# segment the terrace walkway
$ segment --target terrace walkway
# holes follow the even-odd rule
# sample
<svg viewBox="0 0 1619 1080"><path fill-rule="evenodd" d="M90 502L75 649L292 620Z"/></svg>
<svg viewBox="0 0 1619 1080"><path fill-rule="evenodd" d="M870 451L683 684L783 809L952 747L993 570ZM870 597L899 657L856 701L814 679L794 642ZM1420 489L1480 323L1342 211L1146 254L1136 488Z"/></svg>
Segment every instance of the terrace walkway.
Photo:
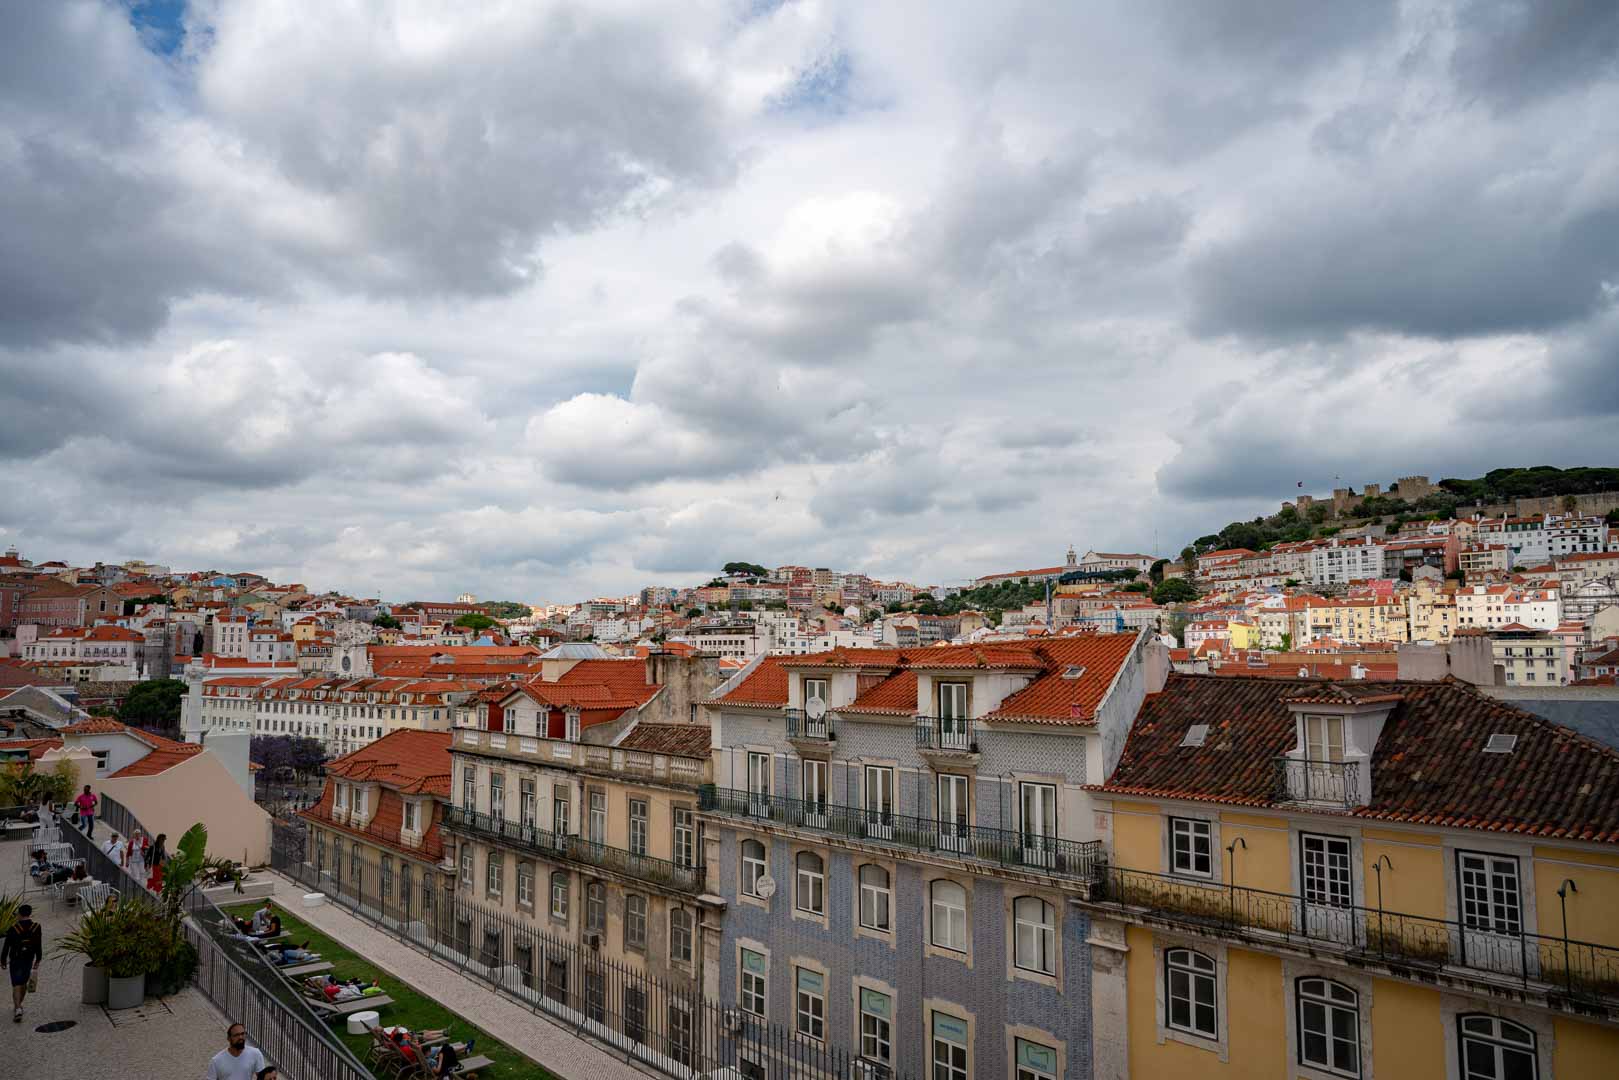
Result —
<svg viewBox="0 0 1619 1080"><path fill-rule="evenodd" d="M149 999L141 1009L109 1013L102 1007L81 1004L81 964L76 958L65 964L51 956L56 942L74 925L77 910L63 906L52 911L46 894L34 888L23 866L27 842L21 838L0 843L0 894L29 889L24 898L45 930L46 956L40 970L40 991L27 997L23 1024L10 1023L9 983L4 997L5 1013L0 1019L0 1064L0 1074L25 1076L32 1080L69 1080L112 1075L131 1080L168 1080L204 1076L209 1059L224 1046L227 1022L195 987L162 999ZM73 1027L52 1034L34 1030L51 1021L73 1021Z"/></svg>
<svg viewBox="0 0 1619 1080"><path fill-rule="evenodd" d="M338 905L327 903L311 908L302 907L302 897L310 890L278 874L265 872L275 883L274 901L301 919L347 946L454 1014L467 1017L511 1047L566 1080L644 1080L650 1074L517 1003L350 914Z"/></svg>

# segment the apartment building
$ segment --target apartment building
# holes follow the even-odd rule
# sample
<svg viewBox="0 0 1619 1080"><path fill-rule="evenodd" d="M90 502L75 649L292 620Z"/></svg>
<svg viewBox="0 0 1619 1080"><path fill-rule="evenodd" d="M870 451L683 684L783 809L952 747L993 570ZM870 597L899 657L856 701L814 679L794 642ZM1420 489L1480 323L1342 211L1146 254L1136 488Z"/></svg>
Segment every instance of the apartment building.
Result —
<svg viewBox="0 0 1619 1080"><path fill-rule="evenodd" d="M719 684L700 660L669 660L667 670L692 676L662 684L647 681L648 666L636 661L581 661L557 677L487 690L458 712L452 747L455 791L446 819L455 858L458 898L503 915L532 938L566 943L692 995L714 994L721 911L704 899L705 841L697 818L700 788L711 780L707 724L659 722L659 716L694 716L693 704ZM515 954L504 944L482 950L501 955L517 988L579 994L618 1018L637 1014L634 1002L603 1002L600 971L566 971L567 956L547 954L541 971L536 950ZM689 1032L692 1017L670 1015L657 1021Z"/></svg>
<svg viewBox="0 0 1619 1080"><path fill-rule="evenodd" d="M1572 680L1577 643L1552 630L1532 627L1514 622L1490 631L1494 661L1508 685L1556 686L1565 685Z"/></svg>
<svg viewBox="0 0 1619 1080"><path fill-rule="evenodd" d="M1096 1030L1097 1077L1359 1078L1484 1080L1581 1078L1610 1075L1619 1056L1619 980L1619 797L1610 781L1619 765L1614 751L1455 682L1343 682L1237 676L1220 678L1176 675L1144 704L1112 777L1092 790L1097 812L1113 819L1111 857L1090 897L1076 901L1092 919L1098 961L1091 980L1092 1013L1109 1021Z"/></svg>
<svg viewBox="0 0 1619 1080"><path fill-rule="evenodd" d="M331 755L345 756L400 729L444 732L450 729L453 709L479 689L479 684L464 681L399 678L334 678L322 675L258 674L245 667L244 672L191 679L189 691L203 731L232 731L263 735L295 735L322 740Z"/></svg>
<svg viewBox="0 0 1619 1080"><path fill-rule="evenodd" d="M445 851L441 825L450 790L450 732L400 729L326 764L326 780L319 803L300 814L307 827L303 860L315 869L324 890L360 900L362 907L402 925L433 925L435 909L442 906L441 892L453 880L442 864Z"/></svg>
<svg viewBox="0 0 1619 1080"><path fill-rule="evenodd" d="M1347 539L1334 538L1309 552L1309 580L1315 585L1344 585L1352 581L1384 577L1384 555L1382 546L1367 538Z"/></svg>
<svg viewBox="0 0 1619 1080"><path fill-rule="evenodd" d="M1094 874L1105 841L1083 785L1105 778L1135 710L1167 674L1167 654L1148 633L919 649L844 650L810 657L767 657L720 688L707 708L715 734L714 787L703 794L702 817L715 854L708 881L727 905L720 959L720 998L738 1009L737 1038L725 1051L744 1077L776 1075L780 1068L747 1033L771 1020L790 1026L795 1039L813 1046L848 1048L868 1076L893 1071L944 1078L1091 1077L1090 921L1067 902L1070 891Z"/></svg>
<svg viewBox="0 0 1619 1080"><path fill-rule="evenodd" d="M1548 630L1555 629L1561 622L1561 605L1558 591L1537 589L1521 589L1508 585L1476 585L1461 588L1455 593L1458 627L1493 630L1512 624L1521 624Z"/></svg>
<svg viewBox="0 0 1619 1080"><path fill-rule="evenodd" d="M1619 551L1589 552L1565 555L1557 558L1555 563L1560 583L1565 586L1571 586L1619 574Z"/></svg>
<svg viewBox="0 0 1619 1080"><path fill-rule="evenodd" d="M1607 529L1605 521L1601 516L1557 515L1534 514L1530 516L1480 520L1477 534L1480 544L1503 544L1508 548L1512 567L1539 566L1568 554L1602 552L1606 549Z"/></svg>

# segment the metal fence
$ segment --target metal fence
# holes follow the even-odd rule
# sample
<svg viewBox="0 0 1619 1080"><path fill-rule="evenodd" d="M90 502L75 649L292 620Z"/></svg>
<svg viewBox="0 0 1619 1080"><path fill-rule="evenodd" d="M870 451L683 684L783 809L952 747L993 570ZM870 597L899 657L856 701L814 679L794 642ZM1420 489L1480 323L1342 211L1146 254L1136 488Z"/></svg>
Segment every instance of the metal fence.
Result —
<svg viewBox="0 0 1619 1080"><path fill-rule="evenodd" d="M252 944L237 939L224 914L199 888L188 897L183 933L199 954L195 985L229 1020L244 1024L252 1040L289 1080L375 1080L372 1074L305 1003ZM75 857L84 859L90 877L110 883L124 898L141 897L156 900L149 890L90 838L72 826L62 828L63 839L73 847ZM124 806L103 795L100 806L102 822L126 837L140 825Z"/></svg>
<svg viewBox="0 0 1619 1080"><path fill-rule="evenodd" d="M682 1080L728 1067L746 1076L777 1075L834 1079L909 1080L847 1049L797 1036L788 1027L705 997L691 986L675 985L602 955L597 948L544 933L528 920L480 904L454 889L455 876L436 872L426 879L414 867L408 878L396 859L386 869L369 854L355 858L350 844L339 864L329 852L308 850L302 829L278 825L273 834L271 866L373 925L520 1004L627 1059Z"/></svg>

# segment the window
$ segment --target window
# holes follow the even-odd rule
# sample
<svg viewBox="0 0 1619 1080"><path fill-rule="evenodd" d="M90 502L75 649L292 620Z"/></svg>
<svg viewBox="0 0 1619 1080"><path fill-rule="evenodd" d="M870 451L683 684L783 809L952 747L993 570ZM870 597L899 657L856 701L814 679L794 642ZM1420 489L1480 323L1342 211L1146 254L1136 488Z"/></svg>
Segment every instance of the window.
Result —
<svg viewBox="0 0 1619 1080"><path fill-rule="evenodd" d="M1297 984L1300 1063L1348 1077L1358 1077L1360 1072L1358 993L1338 983L1319 978L1303 978Z"/></svg>
<svg viewBox="0 0 1619 1080"><path fill-rule="evenodd" d="M670 909L669 917L670 939L670 957L672 961L690 963L693 958L693 913L684 907L675 906Z"/></svg>
<svg viewBox="0 0 1619 1080"><path fill-rule="evenodd" d="M766 850L764 844L758 840L748 839L741 843L741 887L744 895L759 897L758 885L759 879L768 875L768 864Z"/></svg>
<svg viewBox="0 0 1619 1080"><path fill-rule="evenodd" d="M646 1015L646 991L638 987L626 987L622 993L624 1034L634 1042L644 1042Z"/></svg>
<svg viewBox="0 0 1619 1080"><path fill-rule="evenodd" d="M463 791L462 806L469 813L476 811L476 769L470 766L463 769Z"/></svg>
<svg viewBox="0 0 1619 1080"><path fill-rule="evenodd" d="M824 863L820 856L811 852L799 852L795 860L797 885L795 903L798 910L819 916L824 914L824 896L825 882Z"/></svg>
<svg viewBox="0 0 1619 1080"><path fill-rule="evenodd" d="M473 884L474 863L474 847L468 843L463 843L460 849L460 880L463 888L471 888Z"/></svg>
<svg viewBox="0 0 1619 1080"><path fill-rule="evenodd" d="M628 803L629 819L629 850L635 855L646 855L648 836L648 802L643 799L631 798Z"/></svg>
<svg viewBox="0 0 1619 1080"><path fill-rule="evenodd" d="M593 791L588 794L588 837L591 843L598 845L605 844L607 824L607 800L605 792Z"/></svg>
<svg viewBox="0 0 1619 1080"><path fill-rule="evenodd" d="M407 800L403 801L403 830L410 832L417 831L418 807L414 801Z"/></svg>
<svg viewBox="0 0 1619 1080"><path fill-rule="evenodd" d="M867 765L864 770L864 822L866 835L882 839L891 839L893 830L894 772L892 767Z"/></svg>
<svg viewBox="0 0 1619 1080"><path fill-rule="evenodd" d="M874 864L865 864L859 870L860 908L860 926L887 933L892 929L891 920L892 895L889 872L884 868Z"/></svg>
<svg viewBox="0 0 1619 1080"><path fill-rule="evenodd" d="M1170 818L1171 869L1173 873L1202 877L1211 877L1213 864L1211 826L1209 822L1195 819Z"/></svg>
<svg viewBox="0 0 1619 1080"><path fill-rule="evenodd" d="M606 887L602 882L593 881L586 884L586 895L585 927L586 931L601 932L605 930L606 922Z"/></svg>
<svg viewBox="0 0 1619 1080"><path fill-rule="evenodd" d="M1306 715L1304 719L1305 739L1305 759L1314 762L1342 762L1344 758L1344 721L1341 716L1321 715Z"/></svg>
<svg viewBox="0 0 1619 1080"><path fill-rule="evenodd" d="M645 949L646 940L647 899L644 895L630 894L625 897L624 943L626 948Z"/></svg>
<svg viewBox="0 0 1619 1080"><path fill-rule="evenodd" d="M825 760L809 759L802 763L802 798L806 806L806 811L812 814L824 814L828 801L829 784L828 779L828 764Z"/></svg>
<svg viewBox="0 0 1619 1080"><path fill-rule="evenodd" d="M969 808L968 777L952 774L941 774L936 777L938 837L940 846L948 850L965 851L968 838Z"/></svg>
<svg viewBox="0 0 1619 1080"><path fill-rule="evenodd" d="M674 862L679 866L688 868L697 867L698 831L694 818L694 811L688 807L675 807L673 811L674 828L673 841Z"/></svg>
<svg viewBox="0 0 1619 1080"><path fill-rule="evenodd" d="M532 907L534 886L533 873L533 864L525 861L518 861L516 869L517 903L525 907Z"/></svg>
<svg viewBox="0 0 1619 1080"><path fill-rule="evenodd" d="M345 809L347 804L347 799L348 785L340 783L335 785L335 805L337 809Z"/></svg>
<svg viewBox="0 0 1619 1080"><path fill-rule="evenodd" d="M1538 1058L1535 1032L1518 1024L1489 1015L1464 1015L1458 1018L1461 1046L1461 1080L1538 1080Z"/></svg>
<svg viewBox="0 0 1619 1080"><path fill-rule="evenodd" d="M499 772L491 772L489 789L490 809L491 816L498 822L504 819L505 801L504 775Z"/></svg>
<svg viewBox="0 0 1619 1080"><path fill-rule="evenodd" d="M1216 965L1212 959L1189 949L1172 949L1165 952L1166 986L1166 1027L1209 1039L1218 1039L1216 997Z"/></svg>
<svg viewBox="0 0 1619 1080"><path fill-rule="evenodd" d="M935 880L930 887L930 898L932 929L932 943L936 946L959 952L966 952L966 896L964 888L956 882L945 880Z"/></svg>
<svg viewBox="0 0 1619 1080"><path fill-rule="evenodd" d="M380 864L381 864L380 883L381 896L384 900L392 898L393 878L393 864L391 856L382 854Z"/></svg>
<svg viewBox="0 0 1619 1080"><path fill-rule="evenodd" d="M695 1024L693 1014L688 1003L682 1000L677 999L670 1002L668 1008L669 1042L669 1056L680 1064L689 1068L692 1062L693 1054Z"/></svg>
<svg viewBox="0 0 1619 1080"><path fill-rule="evenodd" d="M414 892L413 871L413 865L408 861L402 859L400 863L400 898L403 911L407 919L411 916Z"/></svg>
<svg viewBox="0 0 1619 1080"><path fill-rule="evenodd" d="M488 895L499 897L502 891L503 877L502 855L492 852L487 856L486 869L486 891Z"/></svg>
<svg viewBox="0 0 1619 1080"><path fill-rule="evenodd" d="M768 797L771 791L771 756L766 753L749 752L748 757L748 789L751 794Z"/></svg>
<svg viewBox="0 0 1619 1080"><path fill-rule="evenodd" d="M762 1018L766 1016L768 967L766 958L763 954L744 948L740 952L739 1005L743 1011Z"/></svg>
<svg viewBox="0 0 1619 1080"><path fill-rule="evenodd" d="M1015 1080L1057 1080L1057 1054L1055 1049L1017 1037L1015 1041Z"/></svg>
<svg viewBox="0 0 1619 1080"><path fill-rule="evenodd" d="M1025 896L1014 899L1014 962L1016 967L1049 975L1055 975L1056 943L1055 907L1038 897Z"/></svg>
<svg viewBox="0 0 1619 1080"><path fill-rule="evenodd" d="M941 682L937 686L939 718L962 719L968 717L968 684L964 682Z"/></svg>
<svg viewBox="0 0 1619 1080"><path fill-rule="evenodd" d="M825 977L819 972L799 966L796 970L796 1030L798 1034L817 1040L823 1039L825 1031Z"/></svg>
<svg viewBox="0 0 1619 1080"><path fill-rule="evenodd" d="M550 878L550 911L553 918L566 920L568 918L569 890L568 875L561 871L553 871Z"/></svg>
<svg viewBox="0 0 1619 1080"><path fill-rule="evenodd" d="M860 1057L885 1066L890 1066L892 1057L892 1002L889 996L876 991L862 987L859 993L860 1031Z"/></svg>
<svg viewBox="0 0 1619 1080"><path fill-rule="evenodd" d="M1517 859L1512 857L1470 852L1458 852L1462 923L1466 929L1517 936L1522 931L1521 900Z"/></svg>
<svg viewBox="0 0 1619 1080"><path fill-rule="evenodd" d="M585 970L584 981L585 1012L587 1019L595 1023L606 1023L606 976L600 971Z"/></svg>
<svg viewBox="0 0 1619 1080"><path fill-rule="evenodd" d="M520 778L520 823L526 827L533 827L536 823L537 805L535 781L529 778Z"/></svg>
<svg viewBox="0 0 1619 1080"><path fill-rule="evenodd" d="M568 799L564 796L554 798L553 821L553 831L556 836L562 836L569 833L570 816Z"/></svg>
<svg viewBox="0 0 1619 1080"><path fill-rule="evenodd" d="M546 997L556 1001L567 1002L567 960L562 958L548 958L546 965L546 971L544 992Z"/></svg>
<svg viewBox="0 0 1619 1080"><path fill-rule="evenodd" d="M351 877L357 884L360 880L361 870L360 866L361 852L360 844L356 841L351 846L351 852L350 871Z"/></svg>
<svg viewBox="0 0 1619 1080"><path fill-rule="evenodd" d="M523 986L532 989L534 985L533 956L533 943L525 938L519 938L514 941L513 952L513 964L519 969Z"/></svg>
<svg viewBox="0 0 1619 1080"><path fill-rule="evenodd" d="M817 698L824 702L828 701L828 683L826 679L805 678L803 684L805 702Z"/></svg>
<svg viewBox="0 0 1619 1080"><path fill-rule="evenodd" d="M935 1010L932 1017L932 1050L933 1080L968 1080L968 1027L964 1020Z"/></svg>
<svg viewBox="0 0 1619 1080"><path fill-rule="evenodd" d="M326 865L326 833L317 831L316 834L316 866L317 872L323 872Z"/></svg>

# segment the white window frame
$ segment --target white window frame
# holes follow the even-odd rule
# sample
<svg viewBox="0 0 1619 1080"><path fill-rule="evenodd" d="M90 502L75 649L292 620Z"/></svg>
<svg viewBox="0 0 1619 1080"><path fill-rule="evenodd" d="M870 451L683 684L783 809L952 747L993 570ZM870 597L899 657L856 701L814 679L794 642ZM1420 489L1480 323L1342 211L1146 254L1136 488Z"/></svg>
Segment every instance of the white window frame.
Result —
<svg viewBox="0 0 1619 1080"><path fill-rule="evenodd" d="M765 899L758 894L758 880L769 874L769 850L763 841L752 837L744 837L740 845L740 858L741 872L740 891L745 896L761 900ZM760 854L755 858L749 852L750 845L756 845Z"/></svg>
<svg viewBox="0 0 1619 1080"><path fill-rule="evenodd" d="M945 878L931 880L928 887L928 901L930 913L930 927L929 942L935 947L955 953L965 953L967 949L967 890L958 882ZM961 905L956 907L940 896L941 887L958 891L961 895ZM951 933L959 929L959 938Z"/></svg>
<svg viewBox="0 0 1619 1080"><path fill-rule="evenodd" d="M825 896L826 874L826 858L817 852L802 850L794 853L794 875L795 879L794 902L795 912L824 919L826 913ZM819 864L819 870L807 869L802 863L806 857L813 859ZM806 906L806 891L809 899L815 906Z"/></svg>
<svg viewBox="0 0 1619 1080"><path fill-rule="evenodd" d="M695 920L692 910L679 905L672 905L669 909L669 950L671 962L686 964L692 963L694 952Z"/></svg>
<svg viewBox="0 0 1619 1080"><path fill-rule="evenodd" d="M533 907L533 864L520 859L517 864L516 874L517 892L517 903L522 906Z"/></svg>
<svg viewBox="0 0 1619 1080"><path fill-rule="evenodd" d="M931 1067L932 1080L971 1080L970 1027L968 1019L933 1008L930 1012L928 1033L930 1046L929 1058ZM940 1018L956 1022L969 1031L969 1035L962 1041L958 1042L946 1035L941 1036L938 1022Z"/></svg>
<svg viewBox="0 0 1619 1080"><path fill-rule="evenodd" d="M1217 959L1190 946L1175 945L1164 950L1161 962L1164 968L1164 997L1162 1023L1164 1028L1214 1043L1221 1039L1221 1012L1219 963ZM1200 1025L1197 1013L1200 1004L1198 990L1206 982L1210 989L1212 1015L1207 1030ZM1177 1000L1186 1001L1186 1023L1177 1023L1173 1014ZM1176 974L1183 977L1185 985L1185 994L1177 993Z"/></svg>
<svg viewBox="0 0 1619 1080"><path fill-rule="evenodd" d="M648 900L645 894L630 893L625 896L624 948L635 950L645 950L647 941Z"/></svg>
<svg viewBox="0 0 1619 1080"><path fill-rule="evenodd" d="M794 1030L799 1036L817 1041L824 1041L826 1022L826 974L816 969L797 965L794 970L795 1017ZM814 976L812 981L819 980L820 990L806 989L804 975Z"/></svg>
<svg viewBox="0 0 1619 1080"><path fill-rule="evenodd" d="M863 863L856 869L859 895L859 924L862 928L885 934L891 933L893 928L893 876L886 866L875 863ZM868 869L882 875L882 883L868 883L866 873Z"/></svg>
<svg viewBox="0 0 1619 1080"><path fill-rule="evenodd" d="M561 871L553 871L550 875L550 901L549 908L552 919L567 920L569 913L569 884L567 872Z"/></svg>
<svg viewBox="0 0 1619 1080"><path fill-rule="evenodd" d="M768 954L739 945L738 968L739 975L738 992L738 1006L744 1012L762 1019L768 1016L768 973L769 959ZM748 969L748 956L759 957L763 970L756 972Z"/></svg>
<svg viewBox="0 0 1619 1080"><path fill-rule="evenodd" d="M859 1056L864 1060L873 1062L885 1067L893 1067L893 996L869 987L856 986L857 998L856 1003L858 1018ZM887 1017L867 1008L868 995L886 1002Z"/></svg>
<svg viewBox="0 0 1619 1080"><path fill-rule="evenodd" d="M1176 876L1193 877L1205 880L1214 880L1218 861L1213 823L1204 818L1168 817L1167 827L1169 831L1168 847L1170 873ZM1207 869L1199 870L1197 866L1199 839L1207 849L1201 853L1207 860ZM1186 866L1181 866L1183 850L1186 856Z"/></svg>
<svg viewBox="0 0 1619 1080"><path fill-rule="evenodd" d="M1304 975L1295 980L1294 1022L1297 1026L1296 1064L1326 1075L1357 1080L1361 1077L1365 1061L1365 1049L1361 1035L1361 993L1354 987L1323 975ZM1318 1060L1309 1058L1305 1012L1310 1006L1320 1010L1324 1028L1320 1033L1324 1041L1324 1056ZM1338 1019L1345 1015L1351 1018L1350 1028L1353 1032L1354 1062L1352 1068L1339 1061L1338 1043L1346 1041L1334 1033L1338 1030ZM1339 996L1340 992L1351 1000L1345 1001Z"/></svg>
<svg viewBox="0 0 1619 1080"><path fill-rule="evenodd" d="M1024 895L1013 899L1014 935L1014 966L1021 970L1054 977L1057 972L1057 907L1040 896ZM1036 905L1039 918L1030 920L1024 914L1030 904ZM1035 954L1031 957L1025 947L1033 948Z"/></svg>

